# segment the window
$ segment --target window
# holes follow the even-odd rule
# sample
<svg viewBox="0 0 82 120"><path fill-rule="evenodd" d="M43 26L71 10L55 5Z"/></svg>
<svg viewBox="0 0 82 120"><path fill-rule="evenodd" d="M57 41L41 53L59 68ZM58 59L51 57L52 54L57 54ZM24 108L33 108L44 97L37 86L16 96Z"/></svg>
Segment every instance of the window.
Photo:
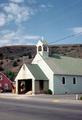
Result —
<svg viewBox="0 0 82 120"><path fill-rule="evenodd" d="M0 82L0 87L2 87L2 84Z"/></svg>
<svg viewBox="0 0 82 120"><path fill-rule="evenodd" d="M74 76L73 80L73 84L76 84L76 78Z"/></svg>
<svg viewBox="0 0 82 120"><path fill-rule="evenodd" d="M2 80L2 75L0 75L0 80Z"/></svg>
<svg viewBox="0 0 82 120"><path fill-rule="evenodd" d="M42 51L42 47L40 45L38 48L38 51Z"/></svg>
<svg viewBox="0 0 82 120"><path fill-rule="evenodd" d="M62 77L62 84L65 84L65 77Z"/></svg>
<svg viewBox="0 0 82 120"><path fill-rule="evenodd" d="M46 51L47 51L47 46L43 46L43 50Z"/></svg>
<svg viewBox="0 0 82 120"><path fill-rule="evenodd" d="M8 84L6 82L4 85L4 90L8 90Z"/></svg>
<svg viewBox="0 0 82 120"><path fill-rule="evenodd" d="M44 86L44 81L42 80L39 81L40 90L43 90Z"/></svg>

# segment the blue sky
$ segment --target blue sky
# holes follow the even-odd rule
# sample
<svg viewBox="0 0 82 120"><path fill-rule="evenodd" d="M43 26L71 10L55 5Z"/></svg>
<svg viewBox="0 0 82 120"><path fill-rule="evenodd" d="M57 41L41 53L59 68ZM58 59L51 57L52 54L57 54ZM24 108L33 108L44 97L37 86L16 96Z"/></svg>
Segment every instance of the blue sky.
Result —
<svg viewBox="0 0 82 120"><path fill-rule="evenodd" d="M82 0L0 0L0 46L11 45L20 45L36 44L38 40L43 38L49 42L47 43L60 44L77 44L81 43L82 45L82 4ZM75 34L74 36L70 37L70 36L74 34ZM59 42L54 42L57 41ZM66 39L63 39L64 38Z"/></svg>

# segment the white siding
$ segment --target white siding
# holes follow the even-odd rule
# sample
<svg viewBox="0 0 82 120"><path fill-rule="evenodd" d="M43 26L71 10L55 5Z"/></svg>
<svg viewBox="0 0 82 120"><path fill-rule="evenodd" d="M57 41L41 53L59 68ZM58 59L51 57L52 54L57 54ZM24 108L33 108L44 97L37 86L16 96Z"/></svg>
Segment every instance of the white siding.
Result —
<svg viewBox="0 0 82 120"><path fill-rule="evenodd" d="M33 75L31 73L25 64L21 67L21 68L17 75L15 79L16 82L16 80L25 79L34 79Z"/></svg>
<svg viewBox="0 0 82 120"><path fill-rule="evenodd" d="M37 54L32 62L32 64L38 64L39 66L42 70L49 80L49 89L51 89L54 95L54 93L53 81L54 77L53 75L54 73L53 72L45 62L42 57L38 54Z"/></svg>
<svg viewBox="0 0 82 120"><path fill-rule="evenodd" d="M55 94L62 94L69 93L67 94L78 93L82 93L82 77L76 76L54 76L54 90ZM62 77L65 77L65 84L62 84ZM76 84L73 84L73 77L77 78L76 79Z"/></svg>
<svg viewBox="0 0 82 120"><path fill-rule="evenodd" d="M18 81L22 79L27 79L25 80L32 79L32 92L35 93L35 82L34 81L35 79L25 64L24 63L17 75L15 79L16 83L16 94L18 94Z"/></svg>

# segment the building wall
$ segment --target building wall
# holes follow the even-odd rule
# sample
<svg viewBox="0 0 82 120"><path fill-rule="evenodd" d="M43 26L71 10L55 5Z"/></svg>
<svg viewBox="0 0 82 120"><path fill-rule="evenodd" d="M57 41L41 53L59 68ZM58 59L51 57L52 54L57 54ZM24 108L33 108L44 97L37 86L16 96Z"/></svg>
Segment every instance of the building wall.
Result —
<svg viewBox="0 0 82 120"><path fill-rule="evenodd" d="M17 75L15 79L16 82L16 80L27 79L32 79L30 78L34 79L33 75L31 73L25 64L24 63Z"/></svg>
<svg viewBox="0 0 82 120"><path fill-rule="evenodd" d="M46 80L44 82L44 91L47 91L49 88L49 82L50 81Z"/></svg>
<svg viewBox="0 0 82 120"><path fill-rule="evenodd" d="M79 76L60 76L56 75L58 76L54 76L54 93L57 94L67 94L78 93L82 93L82 75L81 77ZM62 84L62 77L65 77L65 84ZM76 84L73 84L73 77L77 78L76 79Z"/></svg>
<svg viewBox="0 0 82 120"><path fill-rule="evenodd" d="M39 84L40 80L35 80L35 93L41 93ZM44 81L43 85L44 83L43 88L42 93L43 91L43 93L47 91L49 86L48 80L44 80L43 83Z"/></svg>
<svg viewBox="0 0 82 120"><path fill-rule="evenodd" d="M47 77L49 80L49 89L51 89L54 95L54 93L53 81L54 77L53 74L54 74L47 64L45 62L42 57L38 54L37 54L32 62L32 64L38 64L41 69Z"/></svg>
<svg viewBox="0 0 82 120"><path fill-rule="evenodd" d="M6 90L12 90L12 84L11 86L12 82L13 81L11 81L2 73L0 73L0 90L3 90L1 89Z"/></svg>
<svg viewBox="0 0 82 120"><path fill-rule="evenodd" d="M16 83L16 92L18 95L18 81L24 79L28 80L26 79L32 79L32 88L34 93L34 79L35 79L25 64L24 63L17 75L15 79Z"/></svg>
<svg viewBox="0 0 82 120"><path fill-rule="evenodd" d="M39 85L39 81L37 79L35 82L35 93L40 93Z"/></svg>

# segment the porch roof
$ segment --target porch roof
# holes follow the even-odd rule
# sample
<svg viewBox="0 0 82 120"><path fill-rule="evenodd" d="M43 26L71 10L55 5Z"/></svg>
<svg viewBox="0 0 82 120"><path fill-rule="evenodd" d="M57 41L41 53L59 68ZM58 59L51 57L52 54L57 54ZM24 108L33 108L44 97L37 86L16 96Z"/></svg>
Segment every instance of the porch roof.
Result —
<svg viewBox="0 0 82 120"><path fill-rule="evenodd" d="M46 76L37 64L28 64L26 65L28 69L29 69L33 76L34 76L35 80L48 80L48 78Z"/></svg>

